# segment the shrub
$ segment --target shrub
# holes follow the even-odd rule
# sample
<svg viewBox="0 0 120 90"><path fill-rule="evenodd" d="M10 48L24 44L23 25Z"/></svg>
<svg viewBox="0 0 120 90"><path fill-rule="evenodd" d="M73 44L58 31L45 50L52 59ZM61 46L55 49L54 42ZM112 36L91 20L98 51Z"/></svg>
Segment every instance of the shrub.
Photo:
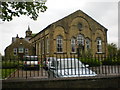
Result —
<svg viewBox="0 0 120 90"><path fill-rule="evenodd" d="M21 65L20 62L16 61L3 61L2 64L2 68L16 68Z"/></svg>
<svg viewBox="0 0 120 90"><path fill-rule="evenodd" d="M90 67L95 66L100 66L102 64L101 61L97 60L99 59L93 58L88 58L90 57L86 58L80 58L80 61L85 64L88 64Z"/></svg>
<svg viewBox="0 0 120 90"><path fill-rule="evenodd" d="M5 79L7 77L17 69L0 69L0 72L3 72L0 74L2 74L0 78L1 79Z"/></svg>
<svg viewBox="0 0 120 90"><path fill-rule="evenodd" d="M102 64L105 65L120 65L120 58L114 57L107 57L106 59L102 61Z"/></svg>

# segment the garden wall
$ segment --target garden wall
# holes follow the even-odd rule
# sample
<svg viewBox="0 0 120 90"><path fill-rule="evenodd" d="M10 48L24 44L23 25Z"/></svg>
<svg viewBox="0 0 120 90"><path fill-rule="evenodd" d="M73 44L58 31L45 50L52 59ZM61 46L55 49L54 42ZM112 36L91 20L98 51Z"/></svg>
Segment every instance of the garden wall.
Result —
<svg viewBox="0 0 120 90"><path fill-rule="evenodd" d="M74 78L58 79L37 79L39 78L33 79L29 79L25 80L27 79L10 80L3 80L2 85L4 90L5 87L6 88L27 88L25 89L29 88L27 89L32 88L117 88L114 90L118 90L116 89L120 88L120 76L113 76L115 77L111 76L104 76L102 77L89 77L85 78L87 77L79 78Z"/></svg>

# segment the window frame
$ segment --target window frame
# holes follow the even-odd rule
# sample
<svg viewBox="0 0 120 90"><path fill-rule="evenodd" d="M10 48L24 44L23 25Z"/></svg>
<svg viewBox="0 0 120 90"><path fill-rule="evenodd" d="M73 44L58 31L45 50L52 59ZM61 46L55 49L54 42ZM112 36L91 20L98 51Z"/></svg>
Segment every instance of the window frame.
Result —
<svg viewBox="0 0 120 90"><path fill-rule="evenodd" d="M58 37L57 35L56 44L56 49L57 53L63 53L63 38L60 34Z"/></svg>
<svg viewBox="0 0 120 90"><path fill-rule="evenodd" d="M97 42L96 40L97 46L97 53L102 53L102 39L101 38L97 38Z"/></svg>
<svg viewBox="0 0 120 90"><path fill-rule="evenodd" d="M13 51L13 53L16 57L17 54L17 50L18 52L17 48L14 48Z"/></svg>
<svg viewBox="0 0 120 90"><path fill-rule="evenodd" d="M24 48L23 47L19 47L18 49L18 53L24 53Z"/></svg>
<svg viewBox="0 0 120 90"><path fill-rule="evenodd" d="M71 39L71 51L72 53L76 53L76 40L73 36ZM73 49L74 47L74 51Z"/></svg>
<svg viewBox="0 0 120 90"><path fill-rule="evenodd" d="M29 49L27 48L25 48L25 55L28 55L29 53Z"/></svg>
<svg viewBox="0 0 120 90"><path fill-rule="evenodd" d="M81 34L80 33L77 37L77 43L78 45L81 44L84 46L84 40L85 40L83 35Z"/></svg>

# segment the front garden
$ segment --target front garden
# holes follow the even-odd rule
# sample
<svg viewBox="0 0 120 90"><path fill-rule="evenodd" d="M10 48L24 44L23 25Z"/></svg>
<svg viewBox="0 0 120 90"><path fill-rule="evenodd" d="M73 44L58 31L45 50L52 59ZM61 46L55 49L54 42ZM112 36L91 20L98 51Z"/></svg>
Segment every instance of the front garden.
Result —
<svg viewBox="0 0 120 90"><path fill-rule="evenodd" d="M0 69L1 74L0 75L0 79L4 79L8 77L8 76L14 72L15 72L16 69L15 68L13 69Z"/></svg>
<svg viewBox="0 0 120 90"><path fill-rule="evenodd" d="M18 69L16 68L18 68L22 65L21 61L15 61L5 60L1 62L0 63L2 67L0 69L1 74L0 75L0 79L4 79L8 77L8 76L14 72L16 72L14 71Z"/></svg>
<svg viewBox="0 0 120 90"><path fill-rule="evenodd" d="M120 58L116 56L115 57L111 57L109 56L107 57L98 57L100 58L96 57L83 57L78 59L82 62L82 63L87 64L91 67L93 67L103 65L120 65Z"/></svg>

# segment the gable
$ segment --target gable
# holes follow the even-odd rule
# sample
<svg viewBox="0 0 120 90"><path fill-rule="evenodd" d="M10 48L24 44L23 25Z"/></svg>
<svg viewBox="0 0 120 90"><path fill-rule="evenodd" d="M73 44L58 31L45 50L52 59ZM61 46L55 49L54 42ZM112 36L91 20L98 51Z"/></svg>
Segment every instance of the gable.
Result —
<svg viewBox="0 0 120 90"><path fill-rule="evenodd" d="M78 22L86 21L84 23L88 23L86 24L92 30L94 31L97 30L99 28L105 31L107 31L107 29L103 26L92 18L80 10L79 10L61 19L56 22L53 23L53 25L55 25L55 27L59 25L59 26L63 26L65 28L65 32L67 32L67 30L69 30L70 25L73 24L73 22L75 19L78 19ZM83 20L80 20L80 19L83 19ZM79 19L78 18L79 18ZM88 24L88 25L87 24Z"/></svg>
<svg viewBox="0 0 120 90"><path fill-rule="evenodd" d="M85 27L87 27L91 30L92 30L93 33L97 31L96 30L100 29L106 33L107 31L107 29L99 23L92 18L82 11L80 10L76 10L78 11L74 12L71 14L53 23L49 25L41 31L38 33L33 37L31 39L35 38L36 36L43 32L47 30L51 30L59 26L63 28L64 28L64 32L67 33L68 33L68 29L69 30L71 25L73 24L77 24L78 23L74 23L75 19L79 18L79 21L77 22L81 22L85 24Z"/></svg>
<svg viewBox="0 0 120 90"><path fill-rule="evenodd" d="M28 47L32 47L32 44L27 41L23 38L17 38L16 40L7 47L6 47L5 51L8 49L18 48L20 45L21 44L23 45L21 46Z"/></svg>

